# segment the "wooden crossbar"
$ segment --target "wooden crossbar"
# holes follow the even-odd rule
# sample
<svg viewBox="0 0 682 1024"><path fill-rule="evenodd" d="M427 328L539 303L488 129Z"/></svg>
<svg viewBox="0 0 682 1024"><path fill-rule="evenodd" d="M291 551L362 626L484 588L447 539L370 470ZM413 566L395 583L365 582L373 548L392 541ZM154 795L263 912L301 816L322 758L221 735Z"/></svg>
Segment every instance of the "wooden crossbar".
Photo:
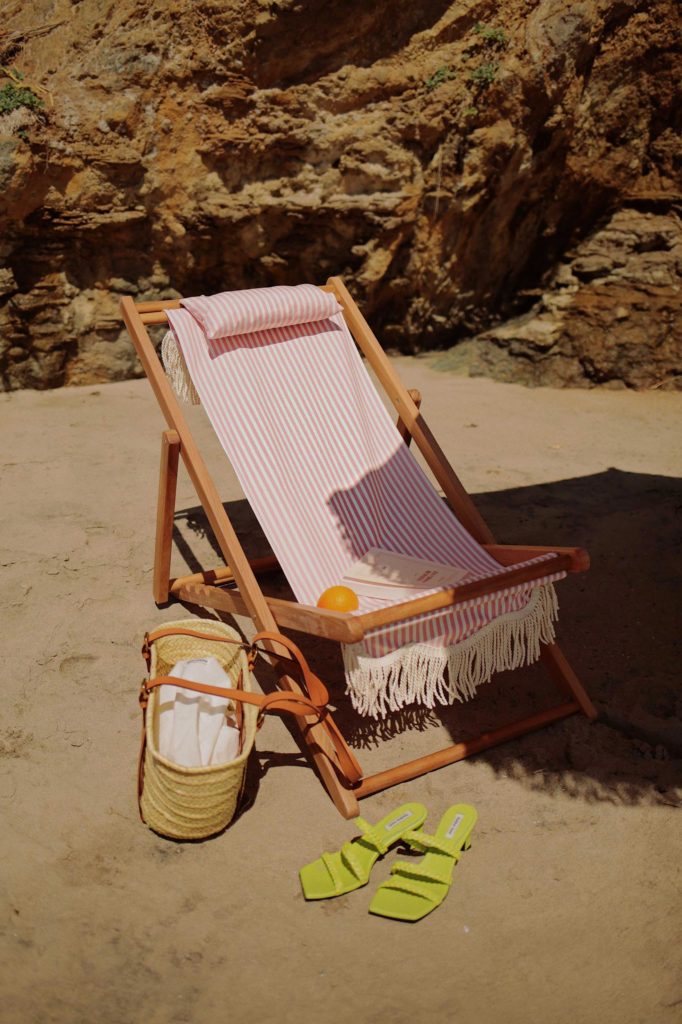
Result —
<svg viewBox="0 0 682 1024"><path fill-rule="evenodd" d="M570 701L518 720L481 735L473 740L452 744L441 750L405 763L396 768L389 769L364 778L355 790L357 796L361 798L466 758L489 748L517 738L579 712L581 708L577 701Z"/></svg>

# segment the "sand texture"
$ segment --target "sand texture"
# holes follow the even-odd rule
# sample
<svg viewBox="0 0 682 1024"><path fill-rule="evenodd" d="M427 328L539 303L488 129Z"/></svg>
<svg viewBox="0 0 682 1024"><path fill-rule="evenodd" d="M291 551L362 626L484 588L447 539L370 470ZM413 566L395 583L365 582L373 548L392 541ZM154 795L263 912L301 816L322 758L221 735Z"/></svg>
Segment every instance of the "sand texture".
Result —
<svg viewBox="0 0 682 1024"><path fill-rule="evenodd" d="M365 800L361 812L373 821L406 799L425 802L432 827L452 802L472 802L480 813L472 850L461 859L446 903L418 925L405 925L368 915L371 893L388 874L395 852L376 865L368 888L333 901L305 904L297 880L297 868L355 834L334 808L287 728L278 719L265 723L249 773L246 809L226 833L200 844L181 844L154 835L138 819L134 790L140 719L136 697L144 666L138 650L144 629L200 610L155 606L150 593L161 418L146 380L2 396L2 608L4 668L0 745L0 943L0 1018L4 1024L183 1024L224 1020L236 1024L413 1024L418 1021L522 1024L672 1024L682 1018L679 869L682 747L679 612L682 401L677 394L534 389L436 372L426 358L394 361L406 383L424 392L424 414L500 541L583 545L593 555L592 571L560 583L560 641L608 724L575 716L543 731ZM430 713L414 709L380 726L354 716L344 693L338 646L306 643L312 664L330 684L340 721L368 772L420 755L558 699L541 668L495 678L470 705ZM185 471L179 481L175 574L220 563ZM249 554L263 553L263 539L198 409L190 415Z"/></svg>

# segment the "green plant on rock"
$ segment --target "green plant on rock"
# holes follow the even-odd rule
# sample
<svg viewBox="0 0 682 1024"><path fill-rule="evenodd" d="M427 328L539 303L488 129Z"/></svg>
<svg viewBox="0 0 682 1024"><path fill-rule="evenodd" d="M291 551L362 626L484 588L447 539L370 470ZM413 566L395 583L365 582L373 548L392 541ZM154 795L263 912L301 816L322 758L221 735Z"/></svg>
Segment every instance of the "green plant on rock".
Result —
<svg viewBox="0 0 682 1024"><path fill-rule="evenodd" d="M23 107L33 111L40 111L44 106L44 102L29 88L15 85L12 81L0 88L0 114L6 114Z"/></svg>
<svg viewBox="0 0 682 1024"><path fill-rule="evenodd" d="M496 78L500 65L496 62L484 62L471 72L469 77L470 81L486 89Z"/></svg>
<svg viewBox="0 0 682 1024"><path fill-rule="evenodd" d="M442 66L436 70L436 71L432 76L425 80L424 85L429 92L437 88L445 82L455 77L452 69L446 66Z"/></svg>
<svg viewBox="0 0 682 1024"><path fill-rule="evenodd" d="M487 26L481 23L477 23L473 31L483 39L487 43L497 46L507 46L508 40L505 31L501 28Z"/></svg>

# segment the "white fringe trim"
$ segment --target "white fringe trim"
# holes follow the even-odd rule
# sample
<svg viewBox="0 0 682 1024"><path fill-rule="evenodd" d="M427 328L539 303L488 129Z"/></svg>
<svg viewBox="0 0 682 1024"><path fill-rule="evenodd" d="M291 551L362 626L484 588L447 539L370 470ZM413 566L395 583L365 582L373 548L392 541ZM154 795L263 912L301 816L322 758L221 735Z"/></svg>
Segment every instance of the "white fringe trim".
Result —
<svg viewBox="0 0 682 1024"><path fill-rule="evenodd" d="M161 347L161 356L166 373L177 396L181 401L195 405L200 405L200 399L192 382L183 356L178 346L176 338L172 332L168 331L164 336Z"/></svg>
<svg viewBox="0 0 682 1024"><path fill-rule="evenodd" d="M494 673L518 668L539 659L541 644L554 641L554 624L558 615L558 602L554 587L550 584L534 588L524 609L499 616L464 641L446 648L424 644L413 644L379 658L366 656L364 643L342 646L348 691L354 708L361 714L377 718L416 702L432 708L437 704L450 704L457 700L464 701L474 696L479 685L489 681Z"/></svg>

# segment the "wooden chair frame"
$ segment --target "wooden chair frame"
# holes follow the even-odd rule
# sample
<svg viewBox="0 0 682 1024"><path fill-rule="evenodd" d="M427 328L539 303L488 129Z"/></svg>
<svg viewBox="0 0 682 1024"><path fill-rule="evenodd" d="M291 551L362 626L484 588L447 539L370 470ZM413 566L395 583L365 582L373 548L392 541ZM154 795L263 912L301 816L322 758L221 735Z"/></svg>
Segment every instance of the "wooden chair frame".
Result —
<svg viewBox="0 0 682 1024"><path fill-rule="evenodd" d="M420 414L418 393L406 390L340 277L331 277L323 289L334 293L342 308L351 333L397 411L399 428L407 441L413 438L457 518L502 566L511 566L550 551L554 557L539 564L507 570L488 578L376 611L352 616L265 596L257 578L279 567L273 556L249 562L226 512L148 334L147 325L167 323L166 309L180 307L179 300L135 303L131 297L123 297L121 307L124 320L169 428L162 436L153 586L154 599L160 604L172 598L230 613L250 616L257 631L291 629L342 642L355 643L374 628L494 592L501 587L530 581L557 571L581 572L590 567L587 553L580 548L498 545ZM517 720L470 741L456 743L436 752L366 777L329 714L319 723L310 718L296 718L302 738L336 807L347 819L359 814L358 799L520 736L582 710L591 719L597 718L597 711L557 644L543 645L541 657L557 685L569 699L545 711ZM170 560L178 465L181 456L226 563L225 567L171 579ZM337 751L338 742L344 746L356 771L342 770ZM281 687L300 692L298 681L280 673ZM229 582L233 588L220 589Z"/></svg>

